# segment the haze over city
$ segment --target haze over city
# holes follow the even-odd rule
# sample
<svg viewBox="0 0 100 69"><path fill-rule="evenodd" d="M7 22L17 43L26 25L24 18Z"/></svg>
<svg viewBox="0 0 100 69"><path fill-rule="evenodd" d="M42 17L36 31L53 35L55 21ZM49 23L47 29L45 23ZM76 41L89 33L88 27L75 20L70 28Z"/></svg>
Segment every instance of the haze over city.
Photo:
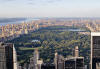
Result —
<svg viewBox="0 0 100 69"><path fill-rule="evenodd" d="M100 16L100 0L0 0L0 17L100 17L99 14Z"/></svg>

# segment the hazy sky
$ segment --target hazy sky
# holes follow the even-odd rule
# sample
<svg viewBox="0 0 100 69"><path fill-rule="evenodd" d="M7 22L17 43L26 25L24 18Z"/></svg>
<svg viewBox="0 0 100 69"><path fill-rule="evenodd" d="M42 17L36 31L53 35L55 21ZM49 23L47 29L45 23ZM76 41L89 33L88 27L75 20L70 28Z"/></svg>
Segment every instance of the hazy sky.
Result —
<svg viewBox="0 0 100 69"><path fill-rule="evenodd" d="M100 0L0 0L0 17L100 17Z"/></svg>

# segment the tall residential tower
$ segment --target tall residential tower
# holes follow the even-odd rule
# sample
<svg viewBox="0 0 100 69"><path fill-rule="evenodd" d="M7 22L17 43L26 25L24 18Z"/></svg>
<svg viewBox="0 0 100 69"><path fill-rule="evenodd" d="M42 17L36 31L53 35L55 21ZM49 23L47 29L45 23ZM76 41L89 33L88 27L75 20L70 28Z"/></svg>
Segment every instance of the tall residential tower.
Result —
<svg viewBox="0 0 100 69"><path fill-rule="evenodd" d="M91 65L91 69L100 69L100 32L91 32L91 63L90 61Z"/></svg>
<svg viewBox="0 0 100 69"><path fill-rule="evenodd" d="M16 52L13 44L9 43L0 43L0 69L17 69L17 61L16 56L17 58L16 53Z"/></svg>

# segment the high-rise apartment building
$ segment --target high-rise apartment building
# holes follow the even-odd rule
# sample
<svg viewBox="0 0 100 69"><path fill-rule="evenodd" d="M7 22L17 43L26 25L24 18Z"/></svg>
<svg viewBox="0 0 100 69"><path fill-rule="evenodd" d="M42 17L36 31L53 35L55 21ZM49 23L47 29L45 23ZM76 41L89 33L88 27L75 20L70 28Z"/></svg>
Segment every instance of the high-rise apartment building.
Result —
<svg viewBox="0 0 100 69"><path fill-rule="evenodd" d="M2 26L2 35L0 36L5 37L5 29L4 28L6 27Z"/></svg>
<svg viewBox="0 0 100 69"><path fill-rule="evenodd" d="M79 54L79 50L78 46L75 46L75 48L73 52L74 57L73 55L73 57L69 57L65 58L65 69L84 69L84 57L80 57Z"/></svg>
<svg viewBox="0 0 100 69"><path fill-rule="evenodd" d="M34 54L33 52L33 57L30 58L30 60L29 69L41 69L41 66L43 62L42 60L39 60L39 54L38 49L35 49Z"/></svg>
<svg viewBox="0 0 100 69"><path fill-rule="evenodd" d="M73 52L73 55L75 56L70 56L66 58L62 57L64 56L58 55L58 53L55 53L55 60L54 58L55 69L84 69L84 57L79 57L79 50L78 46L76 46Z"/></svg>
<svg viewBox="0 0 100 69"><path fill-rule="evenodd" d="M100 32L91 32L91 63L90 61L91 65L91 69L100 69Z"/></svg>
<svg viewBox="0 0 100 69"><path fill-rule="evenodd" d="M0 43L0 69L17 69L17 57L16 59L17 55L16 57L16 52L13 44L9 43Z"/></svg>
<svg viewBox="0 0 100 69"><path fill-rule="evenodd" d="M55 65L55 69L64 69L64 57L62 55L58 55L58 53L55 53L54 63Z"/></svg>
<svg viewBox="0 0 100 69"><path fill-rule="evenodd" d="M79 57L79 50L78 46L75 46L75 52L74 50L75 54L75 57Z"/></svg>

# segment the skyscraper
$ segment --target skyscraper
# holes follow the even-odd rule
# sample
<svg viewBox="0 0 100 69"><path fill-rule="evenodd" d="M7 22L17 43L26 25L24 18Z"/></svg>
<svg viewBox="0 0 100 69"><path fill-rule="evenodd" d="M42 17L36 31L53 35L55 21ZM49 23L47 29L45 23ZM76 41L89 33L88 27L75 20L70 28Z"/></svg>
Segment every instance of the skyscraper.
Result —
<svg viewBox="0 0 100 69"><path fill-rule="evenodd" d="M64 69L64 57L62 55L58 55L58 53L55 53L54 63L55 65L55 69Z"/></svg>
<svg viewBox="0 0 100 69"><path fill-rule="evenodd" d="M15 33L15 27L13 23L12 25L11 35L12 37Z"/></svg>
<svg viewBox="0 0 100 69"><path fill-rule="evenodd" d="M24 31L25 29L25 34L28 34L27 24L25 24L25 28Z"/></svg>
<svg viewBox="0 0 100 69"><path fill-rule="evenodd" d="M0 43L0 69L17 69L17 61L16 56L17 58L16 53L16 52L13 44L9 43Z"/></svg>
<svg viewBox="0 0 100 69"><path fill-rule="evenodd" d="M55 69L58 69L58 53L56 51L54 61L55 65Z"/></svg>
<svg viewBox="0 0 100 69"><path fill-rule="evenodd" d="M75 57L79 57L79 51L78 46L75 46Z"/></svg>
<svg viewBox="0 0 100 69"><path fill-rule="evenodd" d="M3 25L2 28L2 37L5 37L5 30Z"/></svg>
<svg viewBox="0 0 100 69"><path fill-rule="evenodd" d="M35 49L34 54L34 58L33 62L34 60L34 65L35 69L39 69L38 68L37 64L39 59L39 54L38 49Z"/></svg>
<svg viewBox="0 0 100 69"><path fill-rule="evenodd" d="M91 32L91 63L90 61L91 65L91 69L100 69L100 32Z"/></svg>
<svg viewBox="0 0 100 69"><path fill-rule="evenodd" d="M74 57L70 56L70 57L65 58L65 69L84 69L84 57L80 57L79 54L79 50L78 46L75 46L75 48L73 52Z"/></svg>
<svg viewBox="0 0 100 69"><path fill-rule="evenodd" d="M32 56L30 59L29 69L41 69L41 64L44 62L41 60L39 60L39 53L37 48L36 48L33 54L33 58Z"/></svg>

